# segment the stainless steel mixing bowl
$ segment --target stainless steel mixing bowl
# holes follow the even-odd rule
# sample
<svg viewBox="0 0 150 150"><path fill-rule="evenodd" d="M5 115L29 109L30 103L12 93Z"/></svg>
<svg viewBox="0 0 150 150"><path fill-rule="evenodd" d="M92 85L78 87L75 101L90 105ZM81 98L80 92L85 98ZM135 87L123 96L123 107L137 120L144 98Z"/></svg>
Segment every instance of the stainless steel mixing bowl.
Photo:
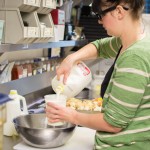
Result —
<svg viewBox="0 0 150 150"><path fill-rule="evenodd" d="M34 147L43 148L48 148L57 147L65 144L71 137L72 136L75 129L76 125L69 123L65 123L61 126L51 126L47 125L46 118L45 114L28 114L30 115L25 115L14 118L13 122L18 133L24 142Z"/></svg>

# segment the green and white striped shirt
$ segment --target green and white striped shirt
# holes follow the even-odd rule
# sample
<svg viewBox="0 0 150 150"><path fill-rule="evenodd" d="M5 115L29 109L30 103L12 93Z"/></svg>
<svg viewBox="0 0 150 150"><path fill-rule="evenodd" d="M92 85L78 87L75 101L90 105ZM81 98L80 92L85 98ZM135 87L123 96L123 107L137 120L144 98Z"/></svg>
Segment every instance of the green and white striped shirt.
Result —
<svg viewBox="0 0 150 150"><path fill-rule="evenodd" d="M95 137L95 149L98 150L115 150L119 148L119 150L149 150L150 144L150 37L145 37L145 38L136 42L129 47L119 56L117 60L108 86L103 99L103 107L102 112L104 113L104 117L105 121L112 125L123 129L120 133L112 133L97 131ZM119 38L110 37L108 38L102 39L92 42L96 47L98 51L100 57L105 58L111 58L115 57L118 51L121 46L121 42Z"/></svg>

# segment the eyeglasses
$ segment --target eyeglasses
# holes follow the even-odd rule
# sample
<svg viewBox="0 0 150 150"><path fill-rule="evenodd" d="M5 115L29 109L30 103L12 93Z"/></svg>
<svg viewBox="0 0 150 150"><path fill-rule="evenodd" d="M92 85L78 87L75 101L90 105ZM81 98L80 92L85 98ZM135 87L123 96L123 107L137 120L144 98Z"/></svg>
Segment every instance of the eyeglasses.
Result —
<svg viewBox="0 0 150 150"><path fill-rule="evenodd" d="M97 13L95 13L95 14L101 22L102 19L107 13L112 11L116 9L117 6L114 6L110 7L102 11L102 10ZM127 10L125 11L129 10L129 8L122 6L124 10Z"/></svg>

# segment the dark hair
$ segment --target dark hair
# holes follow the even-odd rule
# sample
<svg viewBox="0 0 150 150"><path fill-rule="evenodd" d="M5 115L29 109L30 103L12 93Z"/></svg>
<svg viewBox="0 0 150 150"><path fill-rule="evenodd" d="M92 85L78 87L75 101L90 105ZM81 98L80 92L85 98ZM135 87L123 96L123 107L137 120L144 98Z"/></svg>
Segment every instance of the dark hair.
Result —
<svg viewBox="0 0 150 150"><path fill-rule="evenodd" d="M110 6L114 5L115 6L121 4L125 4L123 5L128 6L131 12L131 14L133 18L134 19L138 19L140 18L142 13L144 9L145 0L93 0L92 5L92 11L96 13L100 11L102 6Z"/></svg>

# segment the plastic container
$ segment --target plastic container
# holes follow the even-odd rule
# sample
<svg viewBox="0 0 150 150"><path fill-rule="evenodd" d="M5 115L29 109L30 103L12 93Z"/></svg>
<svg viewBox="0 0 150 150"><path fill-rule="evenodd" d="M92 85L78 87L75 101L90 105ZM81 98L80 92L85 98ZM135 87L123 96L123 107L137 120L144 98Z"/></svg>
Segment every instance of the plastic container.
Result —
<svg viewBox="0 0 150 150"><path fill-rule="evenodd" d="M53 11L51 10L56 9L56 0L41 0L41 4L39 9L37 9L37 12L40 14L47 14L51 12L49 11Z"/></svg>
<svg viewBox="0 0 150 150"><path fill-rule="evenodd" d="M65 95L69 98L76 96L78 94L91 82L92 78L90 69L82 62L79 62L75 64L72 69L70 73L69 78L68 76L65 86L63 83L63 76L61 76L60 80L57 80L57 76L55 76L52 80L52 86L53 90L57 93L59 92Z"/></svg>
<svg viewBox="0 0 150 150"><path fill-rule="evenodd" d="M9 95L7 95L0 93L0 150L4 149L3 148L3 126L6 120L6 102L10 100L11 99L7 96Z"/></svg>
<svg viewBox="0 0 150 150"><path fill-rule="evenodd" d="M60 105L64 107L66 107L66 105L67 97L64 95L60 94L60 95L55 94L51 94L49 95L45 95L44 97L46 105L48 102L56 103L54 104ZM63 120L59 122L54 123L48 122L48 118L47 120L47 124L51 126L61 126L65 123L64 122ZM47 105L46 106L47 108Z"/></svg>
<svg viewBox="0 0 150 150"><path fill-rule="evenodd" d="M7 110L6 117L6 123L4 124L4 128L3 133L4 135L9 136L18 135L15 129L13 122L12 122L15 117L22 115L28 114L27 106L26 101L24 97L18 94L16 90L11 90L9 96L11 100L12 101L9 101L6 105L6 112Z"/></svg>
<svg viewBox="0 0 150 150"><path fill-rule="evenodd" d="M39 8L40 6L40 4L41 0L0 0L0 5L2 9L3 7L10 8L18 8L20 11L25 12L31 12Z"/></svg>
<svg viewBox="0 0 150 150"><path fill-rule="evenodd" d="M54 36L48 41L51 42L56 42L64 40L65 26L66 25L54 25Z"/></svg>
<svg viewBox="0 0 150 150"><path fill-rule="evenodd" d="M51 11L51 15L54 23L56 25L65 25L65 11L63 10L57 9L55 9Z"/></svg>
<svg viewBox="0 0 150 150"><path fill-rule="evenodd" d="M27 77L32 76L32 63L31 65L30 60L26 60L27 72L27 76L29 76Z"/></svg>
<svg viewBox="0 0 150 150"><path fill-rule="evenodd" d="M0 8L0 18L4 20L5 20L4 29L4 36L2 40L3 43L21 44L25 43L33 43L34 40L40 37L40 32L38 18L37 14L35 11L30 13L22 12L19 9L15 8Z"/></svg>
<svg viewBox="0 0 150 150"><path fill-rule="evenodd" d="M19 63L21 62L15 62L15 64L12 70L11 75L11 79L14 80L18 79L23 78L23 68L21 64Z"/></svg>
<svg viewBox="0 0 150 150"><path fill-rule="evenodd" d="M93 79L91 83L91 93L92 91L91 96L93 98L99 98L100 97L101 85L104 79L104 75L98 74L94 74L93 77Z"/></svg>
<svg viewBox="0 0 150 150"><path fill-rule="evenodd" d="M34 43L44 42L48 42L54 35L54 28L53 21L51 15L52 14L40 14L36 13L38 17L39 26L40 34L39 38L35 39Z"/></svg>

